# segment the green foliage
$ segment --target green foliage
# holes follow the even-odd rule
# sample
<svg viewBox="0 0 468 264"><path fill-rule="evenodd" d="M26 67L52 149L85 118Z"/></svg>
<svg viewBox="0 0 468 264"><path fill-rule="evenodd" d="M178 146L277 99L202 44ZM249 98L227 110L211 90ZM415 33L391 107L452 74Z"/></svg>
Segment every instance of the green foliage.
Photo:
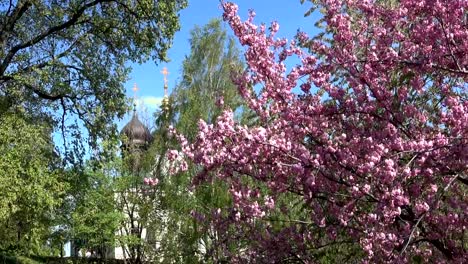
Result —
<svg viewBox="0 0 468 264"><path fill-rule="evenodd" d="M83 181L79 184L80 192L74 199L75 207L71 215L71 233L77 247L94 250L99 256L104 257L108 254L108 249L115 247L115 234L122 219L121 213L116 210L113 182L111 175L107 174L105 168L98 168L91 170L89 169L85 172Z"/></svg>
<svg viewBox="0 0 468 264"><path fill-rule="evenodd" d="M16 252L33 253L40 253L43 242L50 232L50 222L54 217L54 213L61 201L61 195L67 190L67 185L61 181L64 172L55 164L58 160L51 141L49 127L43 124L34 124L23 116L6 113L0 116L0 224L2 228L0 235L0 249Z"/></svg>
<svg viewBox="0 0 468 264"><path fill-rule="evenodd" d="M116 176L116 165L112 158L118 140L114 118L123 116L127 110L127 103L123 86L130 70L128 62L144 62L151 59L157 62L166 59L166 53L179 26L178 12L187 5L187 0L108 0L94 0L36 1L27 0L23 1L0 1L0 128L0 227L0 249L15 254L45 254L58 255L63 253L61 249L67 240L77 238L85 247L102 248L113 245L115 231L121 220L121 214L116 212L112 177ZM51 134L58 131L62 133L63 148L55 149ZM88 142L94 154L88 164L83 163Z"/></svg>
<svg viewBox="0 0 468 264"><path fill-rule="evenodd" d="M202 119L209 123L213 123L223 108L216 106L217 100L222 97L226 106L236 110L241 104L241 100L236 87L233 83L231 77L242 70L243 66L241 59L241 54L232 37L228 36L219 19L216 19L211 21L203 27L196 26L190 33L190 41L191 53L183 60L182 78L181 82L175 87L173 95L173 108L177 118L176 125L177 130L191 139L195 136L198 121Z"/></svg>

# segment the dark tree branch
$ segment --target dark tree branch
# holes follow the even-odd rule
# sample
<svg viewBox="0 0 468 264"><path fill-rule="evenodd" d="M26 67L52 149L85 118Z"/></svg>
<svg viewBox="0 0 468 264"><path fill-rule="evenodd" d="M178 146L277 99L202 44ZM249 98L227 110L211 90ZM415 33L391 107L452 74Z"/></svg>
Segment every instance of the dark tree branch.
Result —
<svg viewBox="0 0 468 264"><path fill-rule="evenodd" d="M66 105L65 100L66 99L62 98L60 100L62 107L62 114L61 127L62 139L64 143L65 153L67 153L68 152L67 145L65 124L66 109Z"/></svg>
<svg viewBox="0 0 468 264"><path fill-rule="evenodd" d="M444 24L442 19L436 16L436 19L440 24L446 40L447 42L447 46L449 50L450 54L450 56L457 67L459 72L466 72L464 68L461 67L458 61L455 56L453 51L451 47L452 42L450 40L447 35L447 32Z"/></svg>
<svg viewBox="0 0 468 264"><path fill-rule="evenodd" d="M457 180L466 185L468 185L468 178L464 178L459 176L458 178L457 176Z"/></svg>
<svg viewBox="0 0 468 264"><path fill-rule="evenodd" d="M18 51L32 46L36 44L51 35L56 33L60 31L71 27L77 23L80 18L88 8L95 6L101 3L107 2L111 2L113 0L96 0L87 4L86 4L76 11L70 19L58 25L52 27L28 41L17 45L11 48L7 54L3 61L0 65L0 76L3 75L6 69Z"/></svg>
<svg viewBox="0 0 468 264"><path fill-rule="evenodd" d="M23 84L24 86L30 90L40 98L49 100L54 101L60 100L66 98L70 98L71 100L71 96L64 94L62 94L52 95L42 91L35 87L29 84Z"/></svg>
<svg viewBox="0 0 468 264"><path fill-rule="evenodd" d="M71 95L63 94L52 95L40 90L39 88L33 86L33 85L25 83L21 83L24 87L30 90L40 98L49 100L54 101L60 100L65 98L72 99L74 98ZM0 80L4 82L11 81L15 80L15 78L11 76L0 76Z"/></svg>

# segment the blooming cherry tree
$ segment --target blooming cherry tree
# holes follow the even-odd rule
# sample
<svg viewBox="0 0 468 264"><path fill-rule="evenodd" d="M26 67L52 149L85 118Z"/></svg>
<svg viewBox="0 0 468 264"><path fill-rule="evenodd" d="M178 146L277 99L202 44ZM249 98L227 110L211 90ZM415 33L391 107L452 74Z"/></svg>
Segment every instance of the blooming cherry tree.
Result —
<svg viewBox="0 0 468 264"><path fill-rule="evenodd" d="M179 135L184 155L204 170L194 179L195 184L216 179L229 183L233 207L213 211L219 220L213 223L221 235L226 234L226 243L242 237L250 241L235 252L225 250L232 260L271 261L315 261L317 250L336 243L350 243L358 246L362 260L373 262L408 262L415 257L443 262L450 261L461 263L468 258L467 239L468 102L467 97L468 61L468 2L464 0L403 0L395 5L386 5L376 1L350 0L316 0L316 5L323 8L323 17L330 42L320 38L311 38L303 31L290 41L274 37L280 26L274 21L268 29L265 25L255 25L253 11L245 22L241 20L234 3L223 3L224 17L245 49L246 71L235 78L240 94L259 119L250 126L242 125L235 121L233 113L227 108L213 125L200 120L197 140L189 143ZM303 218L274 229L269 217L276 212L291 213L283 197L292 197L303 204ZM288 70L285 63L290 57L298 57L301 63ZM240 232L236 237L227 235L232 226Z"/></svg>

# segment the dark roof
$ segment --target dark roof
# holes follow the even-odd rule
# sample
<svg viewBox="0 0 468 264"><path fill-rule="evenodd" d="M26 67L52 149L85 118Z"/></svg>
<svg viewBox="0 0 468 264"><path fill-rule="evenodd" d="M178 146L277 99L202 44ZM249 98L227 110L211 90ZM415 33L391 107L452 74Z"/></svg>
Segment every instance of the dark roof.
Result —
<svg viewBox="0 0 468 264"><path fill-rule="evenodd" d="M132 118L129 123L126 124L123 128L120 134L124 134L126 136L130 143L137 144L145 144L151 142L152 138L152 136L149 130L138 118L136 113L134 113Z"/></svg>

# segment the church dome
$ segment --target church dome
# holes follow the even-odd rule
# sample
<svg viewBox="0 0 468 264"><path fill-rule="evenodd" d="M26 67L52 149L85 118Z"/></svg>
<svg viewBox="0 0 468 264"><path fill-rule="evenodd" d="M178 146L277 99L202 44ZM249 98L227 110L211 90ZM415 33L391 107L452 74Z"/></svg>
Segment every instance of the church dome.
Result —
<svg viewBox="0 0 468 264"><path fill-rule="evenodd" d="M138 118L136 113L134 113L132 118L129 123L126 124L123 128L121 132L121 134L126 136L127 139L130 144L140 145L144 145L147 144L152 141L152 136L149 130Z"/></svg>

